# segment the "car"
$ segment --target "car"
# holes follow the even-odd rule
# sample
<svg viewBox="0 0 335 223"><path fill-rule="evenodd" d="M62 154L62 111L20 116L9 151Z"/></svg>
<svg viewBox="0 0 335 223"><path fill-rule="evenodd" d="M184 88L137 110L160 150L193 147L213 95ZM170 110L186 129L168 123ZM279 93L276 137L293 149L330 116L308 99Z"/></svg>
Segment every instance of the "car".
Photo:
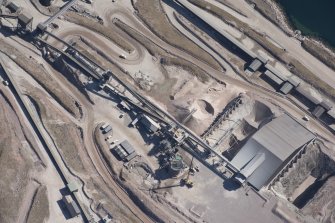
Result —
<svg viewBox="0 0 335 223"><path fill-rule="evenodd" d="M9 85L9 82L4 80L3 83L6 87L7 86Z"/></svg>
<svg viewBox="0 0 335 223"><path fill-rule="evenodd" d="M111 134L105 138L105 141L108 141L108 139L112 138L112 134Z"/></svg>
<svg viewBox="0 0 335 223"><path fill-rule="evenodd" d="M122 59L126 59L126 55L122 54L118 56Z"/></svg>
<svg viewBox="0 0 335 223"><path fill-rule="evenodd" d="M306 114L303 118L303 120L308 121L310 120L308 116Z"/></svg>

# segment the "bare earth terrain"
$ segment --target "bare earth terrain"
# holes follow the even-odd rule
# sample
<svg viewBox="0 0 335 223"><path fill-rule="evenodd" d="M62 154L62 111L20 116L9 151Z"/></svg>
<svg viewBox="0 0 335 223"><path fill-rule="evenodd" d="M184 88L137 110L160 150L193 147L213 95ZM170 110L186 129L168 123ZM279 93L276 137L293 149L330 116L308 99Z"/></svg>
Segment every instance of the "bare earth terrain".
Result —
<svg viewBox="0 0 335 223"><path fill-rule="evenodd" d="M25 222L116 222L120 223L141 222L188 222L192 223L251 222L335 222L335 179L335 73L330 54L325 54L308 40L301 42L300 36L293 35L280 11L268 1L252 0L62 0L0 1L0 213L0 223ZM259 151L265 149L279 154L262 174L267 175L273 164L301 139L290 141L290 129L298 127L307 133L300 138L312 137L286 156L260 187L254 185L251 176L264 160L272 158ZM280 151L272 151L259 143L253 148L246 148L260 133L270 142L285 141ZM262 131L281 117L288 117L291 123L282 123L280 134ZM233 163L246 149L249 161L240 168Z"/></svg>

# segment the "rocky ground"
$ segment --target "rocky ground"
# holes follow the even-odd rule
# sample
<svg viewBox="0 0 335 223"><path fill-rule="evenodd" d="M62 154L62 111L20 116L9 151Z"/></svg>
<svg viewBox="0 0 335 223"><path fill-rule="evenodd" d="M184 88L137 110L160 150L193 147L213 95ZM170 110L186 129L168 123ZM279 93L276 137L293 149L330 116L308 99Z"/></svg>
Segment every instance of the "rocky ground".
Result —
<svg viewBox="0 0 335 223"><path fill-rule="evenodd" d="M233 223L250 219L256 222L281 222L271 211L277 197L264 206L262 195L244 188L230 192L222 184L222 179L211 171L219 164L224 168L214 157L202 163L195 161L201 172L192 177L196 183L192 190L180 185L180 180L187 175L185 170L176 178L169 178L166 169L162 168L159 154L162 137L158 134L150 134L139 125L131 126L138 103L127 113L118 106L120 99L115 93L102 91L98 83L67 58L63 57L56 58L55 51L32 44L29 40L19 37L11 31L0 35L0 56L9 73L17 84L39 128L32 129L22 104L17 104L13 87L0 86L0 168L4 170L0 182L0 198L5 202L0 204L0 222L66 222L59 204L65 184L64 179L78 184L79 189L74 195L85 216L97 220L109 213L115 222L222 222L223 216ZM81 53L105 70L110 69L117 77L181 123L188 116L184 124L200 138L229 107L233 100L242 95L242 104L230 111L229 115L211 135L220 138L223 130L231 129L234 123L240 123L218 149L221 154L231 147L233 140L242 142L259 128L265 121L286 111L299 120L306 114L275 93L267 86L265 90L246 81L244 70L246 58L240 58L233 46L221 42L209 30L196 27L196 18L189 15L175 3L155 0L113 1L96 0L92 5L79 1L77 5L63 16L55 20L50 31L65 41L69 42ZM331 157L321 145L311 146L293 168L288 171L273 188L276 194L295 202L301 194L316 182L322 184L311 199L300 208L301 213L323 222L333 221L332 189L334 178L332 174ZM250 48L267 54L266 46L273 45L259 30L255 31L253 26L263 24L257 20L253 21L249 9L235 7L245 1L219 1L207 0L213 7L202 6L208 13L214 13L223 20L222 27ZM127 139L139 154L129 163L122 162L111 151L107 136L98 129L104 123L110 123L113 128L110 138L115 144ZM44 7L36 0L16 2L29 9L34 16L34 26L45 19L65 2L59 0L51 7ZM330 135L316 120L312 119L305 126L320 131L320 135L331 143ZM109 84L136 102L132 95L112 79ZM43 39L53 46L65 50L65 45L53 37ZM186 164L190 165L192 157L187 151L179 148ZM39 132L47 145L42 146L34 132ZM240 207L248 209L245 215L235 215ZM81 222L82 218L73 218L67 222ZM251 40L255 36L260 38L257 44ZM210 144L216 144L208 138L203 138ZM263 215L253 215L258 209ZM191 0L194 4L202 2Z"/></svg>

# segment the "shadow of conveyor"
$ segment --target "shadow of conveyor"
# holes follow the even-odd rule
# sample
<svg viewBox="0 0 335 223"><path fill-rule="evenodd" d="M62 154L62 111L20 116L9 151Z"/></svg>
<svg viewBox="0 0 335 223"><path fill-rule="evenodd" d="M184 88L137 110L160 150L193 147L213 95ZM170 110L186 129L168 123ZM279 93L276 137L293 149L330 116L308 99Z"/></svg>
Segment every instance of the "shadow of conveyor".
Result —
<svg viewBox="0 0 335 223"><path fill-rule="evenodd" d="M189 10L178 4L174 1L170 0L162 0L163 2L171 7L178 13L184 17L199 28L199 29L205 33L233 54L245 61L251 61L252 59L249 55L244 52L244 51L237 47L229 40L210 26L205 22L197 16L195 15Z"/></svg>

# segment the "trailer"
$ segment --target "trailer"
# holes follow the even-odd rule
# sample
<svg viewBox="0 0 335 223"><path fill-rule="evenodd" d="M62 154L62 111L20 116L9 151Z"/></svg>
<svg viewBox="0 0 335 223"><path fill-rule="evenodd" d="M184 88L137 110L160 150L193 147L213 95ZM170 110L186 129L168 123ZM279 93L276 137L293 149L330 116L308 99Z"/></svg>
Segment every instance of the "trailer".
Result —
<svg viewBox="0 0 335 223"><path fill-rule="evenodd" d="M102 130L103 130L110 124L106 123L104 124L99 128Z"/></svg>
<svg viewBox="0 0 335 223"><path fill-rule="evenodd" d="M110 125L107 126L107 127L102 130L103 134L106 134L112 130L112 126Z"/></svg>

